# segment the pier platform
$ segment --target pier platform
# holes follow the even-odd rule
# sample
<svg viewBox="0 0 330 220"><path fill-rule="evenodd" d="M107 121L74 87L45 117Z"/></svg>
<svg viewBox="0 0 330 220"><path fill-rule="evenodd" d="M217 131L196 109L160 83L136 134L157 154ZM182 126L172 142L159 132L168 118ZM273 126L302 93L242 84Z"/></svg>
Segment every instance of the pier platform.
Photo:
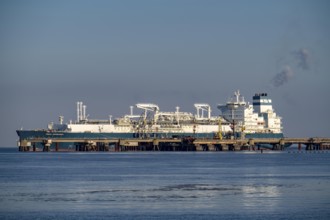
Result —
<svg viewBox="0 0 330 220"><path fill-rule="evenodd" d="M63 152L67 151L71 152L78 151L110 151L114 152L127 151L231 151L254 150L283 150L292 146L297 146L299 150L305 150L309 151L316 150L330 150L330 138L294 138L248 139L212 139L188 137L184 137L182 138L154 138L114 139L74 139L54 138L50 139L38 138L19 140L18 145L19 151L27 152L32 151L42 151L46 152L55 151L55 152L59 151Z"/></svg>

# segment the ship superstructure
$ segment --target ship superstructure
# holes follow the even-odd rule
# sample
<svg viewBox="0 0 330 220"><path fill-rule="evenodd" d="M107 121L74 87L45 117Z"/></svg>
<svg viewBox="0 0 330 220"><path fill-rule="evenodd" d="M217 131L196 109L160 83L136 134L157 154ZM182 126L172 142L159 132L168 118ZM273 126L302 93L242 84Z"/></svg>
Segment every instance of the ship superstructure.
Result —
<svg viewBox="0 0 330 220"><path fill-rule="evenodd" d="M252 134L259 134L259 136L266 136L264 134L277 134L277 136L282 135L281 117L277 116L272 106L272 100L269 98L267 93L258 93L253 96L253 105L245 101L243 96L241 96L240 92L236 91L231 99L225 104L219 104L218 108L221 112L221 116L225 118L229 122L232 124L233 132L235 133L248 134L252 137Z"/></svg>

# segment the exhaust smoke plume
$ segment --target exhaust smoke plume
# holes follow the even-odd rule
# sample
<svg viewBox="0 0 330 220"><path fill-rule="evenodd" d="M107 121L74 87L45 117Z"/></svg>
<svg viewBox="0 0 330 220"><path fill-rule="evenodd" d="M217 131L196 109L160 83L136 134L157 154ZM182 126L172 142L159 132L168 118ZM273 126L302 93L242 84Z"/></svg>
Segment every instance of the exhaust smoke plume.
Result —
<svg viewBox="0 0 330 220"><path fill-rule="evenodd" d="M291 52L288 57L285 58L284 61L286 63L280 72L275 75L271 81L271 84L275 87L279 87L283 85L289 81L293 76L296 71L297 73L299 69L305 70L309 70L310 68L310 54L308 50L304 48L301 48L301 49Z"/></svg>
<svg viewBox="0 0 330 220"><path fill-rule="evenodd" d="M273 86L278 87L284 84L289 81L289 80L294 74L293 70L292 69L289 65L285 65L287 66L284 66L283 70L276 75L275 76L271 81Z"/></svg>
<svg viewBox="0 0 330 220"><path fill-rule="evenodd" d="M293 52L298 63L297 65L304 70L308 70L309 68L309 53L307 49L303 48Z"/></svg>

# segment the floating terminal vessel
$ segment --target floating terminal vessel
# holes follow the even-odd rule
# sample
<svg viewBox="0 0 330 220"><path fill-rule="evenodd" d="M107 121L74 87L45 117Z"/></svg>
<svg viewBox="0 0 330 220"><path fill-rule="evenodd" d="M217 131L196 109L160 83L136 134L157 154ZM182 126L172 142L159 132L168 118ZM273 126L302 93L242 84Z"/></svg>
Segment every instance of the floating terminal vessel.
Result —
<svg viewBox="0 0 330 220"><path fill-rule="evenodd" d="M159 105L148 103L139 103L135 105L140 114L133 114L134 107L130 105L130 113L119 118L112 120L111 116L106 120L97 120L89 119L86 113L86 106L81 102L77 102L77 118L75 122L64 123L64 117L59 115L59 123L50 123L47 129L27 130L16 130L21 141L35 138L48 139L54 138L73 139L100 139L151 138L182 138L186 137L205 138L241 139L248 138L283 138L281 119L275 112L272 106L272 102L267 93L258 93L253 96L253 103L245 102L244 98L237 90L226 104L220 104L217 106L220 111L219 116L212 116L211 106L209 104L199 103L193 105L196 109L196 114L188 112L182 112L178 106L173 112L166 112L160 111Z"/></svg>

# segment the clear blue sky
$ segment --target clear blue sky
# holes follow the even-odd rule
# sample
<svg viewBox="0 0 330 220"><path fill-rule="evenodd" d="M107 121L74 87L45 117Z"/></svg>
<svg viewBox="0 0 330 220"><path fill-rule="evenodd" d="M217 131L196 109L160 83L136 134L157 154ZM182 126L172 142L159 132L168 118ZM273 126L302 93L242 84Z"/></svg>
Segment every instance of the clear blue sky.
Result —
<svg viewBox="0 0 330 220"><path fill-rule="evenodd" d="M182 111L194 111L193 104L197 102L205 102L211 104L214 115L219 114L215 104L224 103L236 89L240 89L246 100L251 101L253 94L257 92L268 92L273 99L275 111L282 117L285 135L293 137L314 136L330 136L330 70L330 1L325 0L249 1L195 1L191 0L167 1L148 0L130 1L121 0L115 1L32 1L8 1L2 0L0 7L0 146L13 146L18 138L14 130L22 127L26 129L45 128L48 122L57 121L59 115L65 115L65 121L75 118L75 102L82 100L87 106L87 111L91 118L107 118L109 114L117 117L129 112L129 106L141 102L152 102L158 104L162 110L174 110L176 106L180 106ZM274 86L275 77L281 78L283 82ZM309 68L303 68L301 62L307 62ZM306 51L305 57L298 52Z"/></svg>

